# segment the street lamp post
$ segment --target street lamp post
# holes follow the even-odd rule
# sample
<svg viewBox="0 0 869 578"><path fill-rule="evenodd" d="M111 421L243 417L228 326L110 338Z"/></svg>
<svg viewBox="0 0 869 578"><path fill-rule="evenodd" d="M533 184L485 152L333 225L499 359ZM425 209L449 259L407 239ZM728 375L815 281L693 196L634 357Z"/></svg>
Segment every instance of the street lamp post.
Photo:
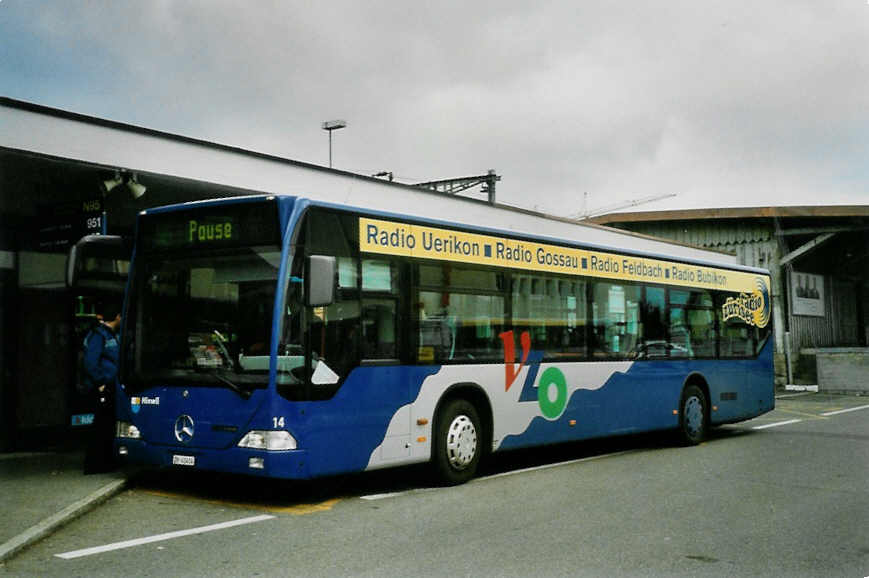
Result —
<svg viewBox="0 0 869 578"><path fill-rule="evenodd" d="M328 131L329 135L329 167L332 168L332 131L344 128L347 126L347 122L343 120L334 120L332 121L327 121L322 123L322 129Z"/></svg>

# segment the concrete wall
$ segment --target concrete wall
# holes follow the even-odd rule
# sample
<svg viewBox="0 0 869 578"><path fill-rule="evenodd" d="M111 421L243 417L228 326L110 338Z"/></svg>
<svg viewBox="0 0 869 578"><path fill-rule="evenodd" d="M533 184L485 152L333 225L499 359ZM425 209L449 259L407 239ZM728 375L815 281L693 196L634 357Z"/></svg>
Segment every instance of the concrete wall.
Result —
<svg viewBox="0 0 869 578"><path fill-rule="evenodd" d="M869 394L869 348L832 348L816 350L819 391L828 392L853 393L864 393Z"/></svg>

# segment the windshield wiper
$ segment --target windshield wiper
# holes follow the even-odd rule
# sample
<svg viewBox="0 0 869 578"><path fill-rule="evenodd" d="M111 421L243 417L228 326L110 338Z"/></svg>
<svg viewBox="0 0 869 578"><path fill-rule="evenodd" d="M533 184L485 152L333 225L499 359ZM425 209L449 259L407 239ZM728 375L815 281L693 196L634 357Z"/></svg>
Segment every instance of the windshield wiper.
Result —
<svg viewBox="0 0 869 578"><path fill-rule="evenodd" d="M219 331L215 329L212 334L216 337L215 342L217 344L218 348L225 359L230 370L234 372L235 370L235 364L229 352L226 348L224 344L227 340Z"/></svg>
<svg viewBox="0 0 869 578"><path fill-rule="evenodd" d="M216 372L211 372L210 374L222 383L228 386L232 390L246 400L249 399L253 391L243 388L229 379L223 376Z"/></svg>

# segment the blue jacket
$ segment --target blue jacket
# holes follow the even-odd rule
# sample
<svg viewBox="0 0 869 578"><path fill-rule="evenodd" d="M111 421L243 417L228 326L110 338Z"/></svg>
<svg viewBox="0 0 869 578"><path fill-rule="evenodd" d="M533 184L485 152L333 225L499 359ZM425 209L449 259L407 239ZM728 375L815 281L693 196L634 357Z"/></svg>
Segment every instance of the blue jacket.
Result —
<svg viewBox="0 0 869 578"><path fill-rule="evenodd" d="M118 337L109 327L101 323L90 331L86 336L84 342L84 349L83 366L88 390L93 390L102 385L114 386L117 380L120 349Z"/></svg>

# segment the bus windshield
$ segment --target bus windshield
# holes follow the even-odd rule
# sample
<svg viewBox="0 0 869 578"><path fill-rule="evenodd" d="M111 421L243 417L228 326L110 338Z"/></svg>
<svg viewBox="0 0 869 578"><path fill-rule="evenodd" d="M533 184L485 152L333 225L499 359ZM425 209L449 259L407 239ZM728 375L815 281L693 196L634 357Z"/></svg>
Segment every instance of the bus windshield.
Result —
<svg viewBox="0 0 869 578"><path fill-rule="evenodd" d="M131 302L125 321L123 344L125 350L124 380L135 388L150 385L216 386L231 388L246 397L252 389L267 386L273 309L280 255L278 247L240 247L231 250L146 254L138 259Z"/></svg>

